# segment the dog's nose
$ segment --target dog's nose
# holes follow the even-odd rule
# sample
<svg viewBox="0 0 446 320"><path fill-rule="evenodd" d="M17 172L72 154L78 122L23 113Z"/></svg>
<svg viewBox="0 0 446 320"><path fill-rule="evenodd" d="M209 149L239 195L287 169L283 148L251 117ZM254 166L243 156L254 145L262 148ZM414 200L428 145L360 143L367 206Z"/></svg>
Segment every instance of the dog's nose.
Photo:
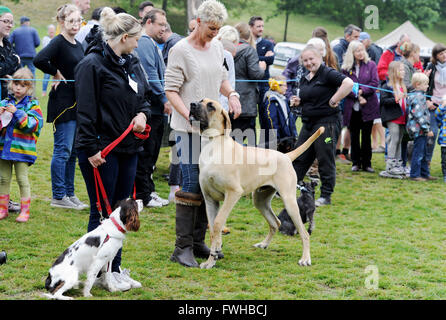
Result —
<svg viewBox="0 0 446 320"><path fill-rule="evenodd" d="M199 105L197 104L199 103L193 102L190 104L191 109L196 108L198 108Z"/></svg>

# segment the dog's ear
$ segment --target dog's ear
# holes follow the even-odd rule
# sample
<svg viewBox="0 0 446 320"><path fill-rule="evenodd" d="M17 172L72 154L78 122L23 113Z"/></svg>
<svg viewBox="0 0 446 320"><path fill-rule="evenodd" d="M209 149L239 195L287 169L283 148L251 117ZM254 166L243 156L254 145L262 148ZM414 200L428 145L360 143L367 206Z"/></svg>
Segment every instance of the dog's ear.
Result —
<svg viewBox="0 0 446 320"><path fill-rule="evenodd" d="M312 188L314 189L318 184L318 180L312 180L311 183Z"/></svg>
<svg viewBox="0 0 446 320"><path fill-rule="evenodd" d="M228 112L225 110L223 108L221 112L224 120L224 126L225 134L228 135L229 135L232 129L231 121Z"/></svg>
<svg viewBox="0 0 446 320"><path fill-rule="evenodd" d="M128 231L138 231L140 227L140 223L138 211L138 205L136 201L132 199L127 199L121 202L121 210L120 217L122 222L125 226Z"/></svg>

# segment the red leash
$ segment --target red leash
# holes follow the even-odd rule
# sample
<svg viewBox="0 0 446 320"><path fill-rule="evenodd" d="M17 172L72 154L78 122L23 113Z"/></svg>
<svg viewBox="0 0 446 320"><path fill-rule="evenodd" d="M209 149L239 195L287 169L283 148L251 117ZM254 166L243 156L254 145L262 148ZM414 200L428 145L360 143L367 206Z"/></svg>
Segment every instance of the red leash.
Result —
<svg viewBox="0 0 446 320"><path fill-rule="evenodd" d="M99 168L93 168L97 200L96 205L101 216L103 218L101 201L100 200L100 195L102 195L102 198L105 204L106 210L108 214L106 218L112 213L112 210L101 178L99 172ZM130 124L128 128L122 133L120 137L119 137L107 146L101 151L101 157L104 159L129 133L133 128L133 124ZM151 128L147 123L145 129L143 133L133 132L135 136L140 139L144 140L148 138L151 130ZM136 188L134 185L134 190L133 197L137 196L136 195Z"/></svg>

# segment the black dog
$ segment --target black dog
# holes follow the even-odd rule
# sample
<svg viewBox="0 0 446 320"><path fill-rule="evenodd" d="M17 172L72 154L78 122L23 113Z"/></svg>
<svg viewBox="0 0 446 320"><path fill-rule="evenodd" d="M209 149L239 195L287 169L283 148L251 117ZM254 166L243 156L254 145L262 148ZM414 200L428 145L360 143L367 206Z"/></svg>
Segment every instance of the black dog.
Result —
<svg viewBox="0 0 446 320"><path fill-rule="evenodd" d="M308 232L310 236L315 226L313 218L316 207L315 204L315 188L318 184L317 180L313 180L308 183L301 181L298 183L298 187L301 191L301 194L297 201L299 208L301 219L304 224L309 220L309 225ZM295 226L288 214L285 208L280 213L278 217L281 222L281 226L279 227L279 231L284 234L292 236L298 233Z"/></svg>

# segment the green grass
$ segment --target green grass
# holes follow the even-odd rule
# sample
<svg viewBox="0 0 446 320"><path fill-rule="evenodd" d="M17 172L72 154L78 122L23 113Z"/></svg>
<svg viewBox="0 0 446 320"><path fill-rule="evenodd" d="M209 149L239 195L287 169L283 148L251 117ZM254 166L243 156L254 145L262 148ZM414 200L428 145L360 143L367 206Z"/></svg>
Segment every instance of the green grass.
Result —
<svg viewBox="0 0 446 320"><path fill-rule="evenodd" d="M227 221L232 233L223 237L225 258L211 270L188 269L169 261L175 242L175 208L173 204L161 209L145 209L141 215L141 228L139 232L128 234L123 251L123 267L132 269L132 277L142 282L143 288L121 293L112 293L95 288L91 291L95 299L113 300L210 299L291 299L445 299L446 220L444 198L445 185L440 180L420 183L379 178L377 174L351 173L349 165L337 164L337 183L330 206L317 209L315 217L316 227L311 238L312 267L298 267L302 247L299 238L277 234L267 250L255 249L252 245L262 240L268 231L267 223L254 208L249 197L241 198ZM50 171L53 138L51 124L45 124L38 142L38 160L29 170L32 191L31 218L27 224L16 224L14 214L0 222L0 249L8 252L8 263L0 266L0 300L41 299L48 270L57 257L72 243L87 231L88 209L80 212L50 207L51 192ZM325 25L332 37L342 32L342 28L317 18L294 17L291 22L295 31L292 40L305 42L314 26ZM164 198L170 190L161 175L168 172L168 148L162 148L155 175L157 190ZM379 273L379 285L377 290L367 289L365 282L369 274L365 273L367 266L377 266ZM78 196L85 202L88 198L81 174L77 170L75 183ZM437 145L432 165L432 176L441 177L439 149ZM383 154L373 154L373 165L377 172L384 169ZM271 20L266 23L266 30L271 33L277 26L277 35L281 34L281 21ZM18 200L19 196L17 185L14 180L11 192L13 200ZM273 208L277 214L282 208L281 200L273 199ZM69 295L82 299L81 290L70 290ZM246 20L253 12L246 11L237 21ZM41 103L45 117L47 99L42 97ZM37 97L41 98L41 82L37 83ZM33 1L28 6L43 5L43 1ZM48 23L41 18L41 32ZM39 71L36 77L43 78Z"/></svg>
<svg viewBox="0 0 446 320"><path fill-rule="evenodd" d="M123 267L132 269L132 277L142 282L143 288L123 293L110 293L95 287L92 292L96 299L322 299L444 299L446 295L444 275L445 245L444 183L440 181L420 183L379 178L377 174L352 173L347 165L339 164L337 170L337 183L331 206L318 208L315 216L316 228L311 238L312 267L298 267L302 247L299 238L277 234L267 250L256 249L252 245L262 240L268 229L266 222L254 208L249 197L241 198L227 221L232 233L223 237L225 257L213 270L188 269L169 261L175 242L175 208L173 204L161 209L145 209L141 215L141 228L139 232L128 234L123 250ZM50 166L52 147L52 126L45 123L38 145L39 159L30 169L32 196L31 218L27 224L16 224L14 214L0 222L0 250L6 250L9 258L8 263L0 266L0 299L41 299L48 270L61 252L86 232L88 220L88 209L80 212L49 207L51 197ZM168 148L162 148L155 179L158 191L165 198L169 188L160 175L168 172ZM379 272L379 286L377 290L367 289L365 283L369 274L364 271L371 265L377 267ZM88 201L84 183L78 170L76 176L76 191L81 200ZM432 163L432 175L441 177L438 147ZM383 154L373 154L373 166L378 171L384 168ZM273 199L273 208L277 214L282 208L281 200ZM18 189L15 180L12 186L12 198L19 200ZM82 300L81 290L73 290L68 293ZM40 100L45 114L46 98ZM40 97L40 82L36 94Z"/></svg>

